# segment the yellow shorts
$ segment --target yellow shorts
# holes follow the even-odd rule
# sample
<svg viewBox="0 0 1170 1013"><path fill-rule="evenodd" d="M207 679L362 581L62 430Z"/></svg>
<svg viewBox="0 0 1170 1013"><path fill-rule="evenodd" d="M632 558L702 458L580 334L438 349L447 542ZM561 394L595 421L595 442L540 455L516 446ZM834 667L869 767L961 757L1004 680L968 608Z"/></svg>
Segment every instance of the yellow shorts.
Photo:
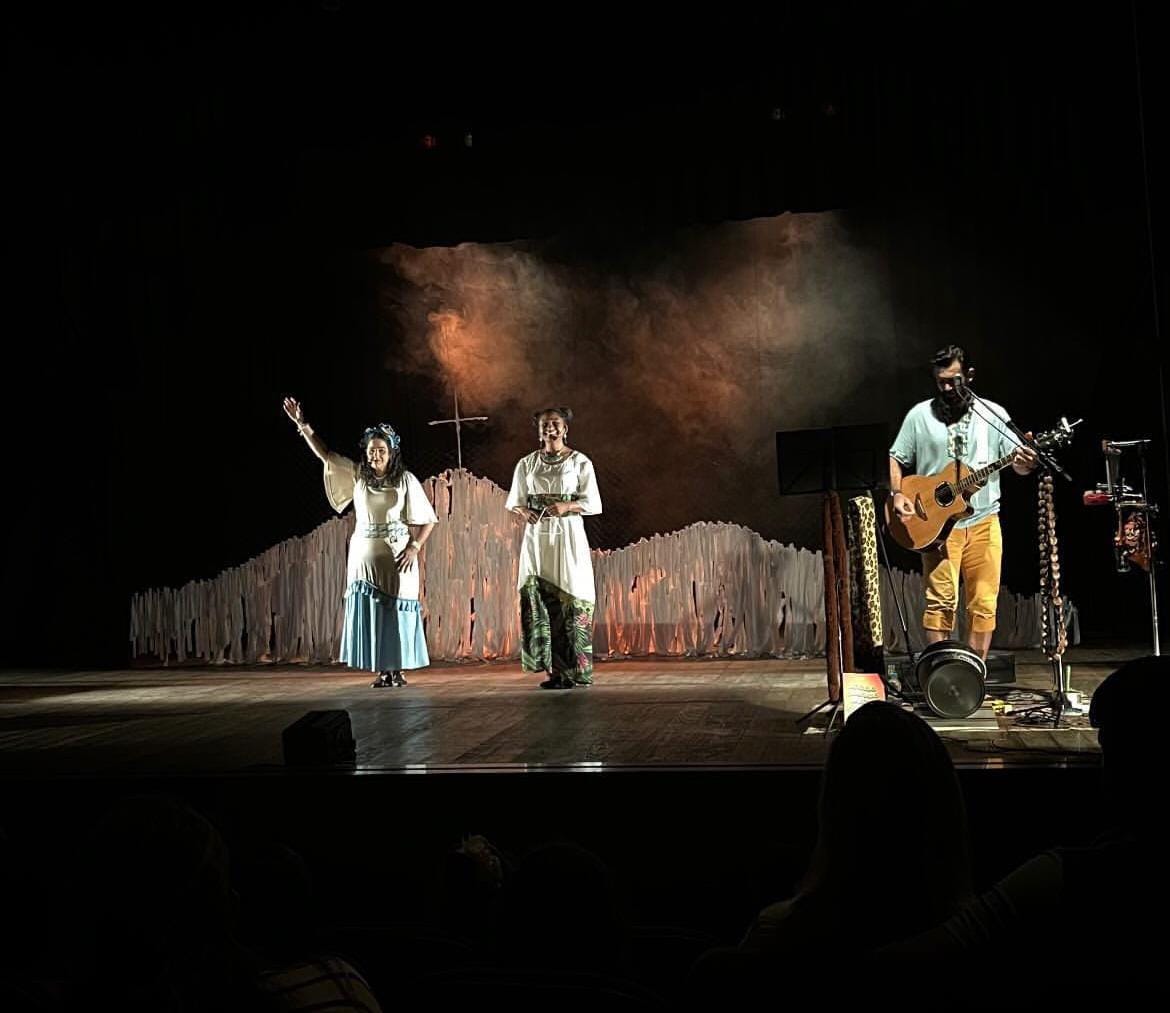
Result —
<svg viewBox="0 0 1170 1013"><path fill-rule="evenodd" d="M969 630L973 632L992 632L996 625L996 608L1000 585L1002 552L1002 537L998 514L994 514L970 527L954 528L942 547L922 554L926 603L923 621L924 629L936 631L953 631L955 623L960 577L965 588Z"/></svg>

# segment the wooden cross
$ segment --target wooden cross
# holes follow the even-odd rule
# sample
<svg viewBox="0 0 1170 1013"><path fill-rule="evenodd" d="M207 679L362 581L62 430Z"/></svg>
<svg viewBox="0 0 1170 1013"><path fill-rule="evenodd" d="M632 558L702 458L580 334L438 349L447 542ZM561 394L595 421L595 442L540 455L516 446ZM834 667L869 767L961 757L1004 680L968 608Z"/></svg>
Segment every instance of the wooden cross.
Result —
<svg viewBox="0 0 1170 1013"><path fill-rule="evenodd" d="M462 470L461 429L463 423L473 421L484 421L489 420L487 416L464 417L459 414L458 391L454 390L454 418L429 421L428 425L432 426L444 424L453 424L455 428L457 447L457 455L458 467Z"/></svg>

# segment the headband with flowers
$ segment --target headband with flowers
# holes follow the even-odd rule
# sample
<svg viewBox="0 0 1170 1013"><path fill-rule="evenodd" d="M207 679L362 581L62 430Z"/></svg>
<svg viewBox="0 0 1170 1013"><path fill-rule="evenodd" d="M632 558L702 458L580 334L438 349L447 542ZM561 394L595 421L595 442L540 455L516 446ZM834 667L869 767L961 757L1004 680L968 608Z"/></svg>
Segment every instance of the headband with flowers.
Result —
<svg viewBox="0 0 1170 1013"><path fill-rule="evenodd" d="M401 442L400 436L396 432L388 423L380 423L365 430L359 444L363 451L372 439L377 438L385 440L391 450L397 450Z"/></svg>

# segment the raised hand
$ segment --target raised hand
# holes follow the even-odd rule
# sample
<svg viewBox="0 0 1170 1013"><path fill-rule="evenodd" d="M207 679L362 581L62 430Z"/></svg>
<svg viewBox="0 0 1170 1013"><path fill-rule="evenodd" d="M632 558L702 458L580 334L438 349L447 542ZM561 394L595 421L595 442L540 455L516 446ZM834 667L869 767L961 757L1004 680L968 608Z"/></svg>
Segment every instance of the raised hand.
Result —
<svg viewBox="0 0 1170 1013"><path fill-rule="evenodd" d="M304 415L302 407L298 400L292 397L286 397L283 402L283 408L285 412L293 422L299 426L304 424Z"/></svg>

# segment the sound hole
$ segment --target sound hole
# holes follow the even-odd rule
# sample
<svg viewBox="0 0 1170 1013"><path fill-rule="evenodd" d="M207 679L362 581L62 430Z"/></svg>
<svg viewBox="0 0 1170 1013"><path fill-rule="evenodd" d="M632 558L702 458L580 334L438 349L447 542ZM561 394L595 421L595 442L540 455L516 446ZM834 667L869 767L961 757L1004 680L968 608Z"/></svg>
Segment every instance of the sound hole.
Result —
<svg viewBox="0 0 1170 1013"><path fill-rule="evenodd" d="M954 491L948 483L943 483L935 488L934 494L936 502L943 507L949 507L954 501L955 496Z"/></svg>

